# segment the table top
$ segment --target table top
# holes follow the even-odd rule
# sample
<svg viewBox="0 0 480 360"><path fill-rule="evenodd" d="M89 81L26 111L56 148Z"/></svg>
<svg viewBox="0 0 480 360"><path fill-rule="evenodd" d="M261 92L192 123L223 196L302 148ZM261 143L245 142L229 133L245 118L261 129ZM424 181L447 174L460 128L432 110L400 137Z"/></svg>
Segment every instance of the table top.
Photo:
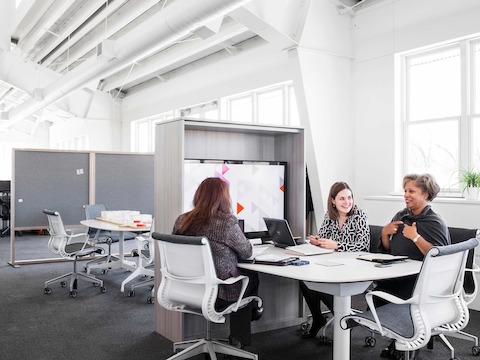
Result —
<svg viewBox="0 0 480 360"><path fill-rule="evenodd" d="M93 219L89 220L81 220L80 223L85 226L92 228L103 230L111 231L130 232L147 232L150 230L150 226L145 226L136 228L132 227L117 225L109 222Z"/></svg>
<svg viewBox="0 0 480 360"><path fill-rule="evenodd" d="M379 280L418 274L422 265L421 261L413 260L409 259L401 262L394 263L384 267L378 267L375 263L356 259L360 255L369 253L361 252L333 252L335 253L312 256L302 256L299 258L311 262L307 265L297 266L292 265L282 266L244 263L237 265L242 268L273 275L299 280L324 283L346 283ZM286 253L285 250L270 245L268 249L261 254L292 255Z"/></svg>

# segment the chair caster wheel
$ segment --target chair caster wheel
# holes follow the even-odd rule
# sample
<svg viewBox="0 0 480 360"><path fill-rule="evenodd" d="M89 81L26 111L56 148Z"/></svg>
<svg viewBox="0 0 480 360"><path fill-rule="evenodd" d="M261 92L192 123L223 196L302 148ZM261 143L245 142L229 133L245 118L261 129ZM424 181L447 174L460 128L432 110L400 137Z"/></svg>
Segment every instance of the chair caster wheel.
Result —
<svg viewBox="0 0 480 360"><path fill-rule="evenodd" d="M320 336L319 339L319 344L322 345L330 345L334 342L327 337L325 336Z"/></svg>
<svg viewBox="0 0 480 360"><path fill-rule="evenodd" d="M130 297L134 297L135 295L135 291L134 290L130 290L129 292L128 290L128 296Z"/></svg>
<svg viewBox="0 0 480 360"><path fill-rule="evenodd" d="M304 331L309 330L309 329L311 325L307 322L303 322L300 326L302 331Z"/></svg>
<svg viewBox="0 0 480 360"><path fill-rule="evenodd" d="M473 346L472 349L472 353L474 356L478 356L480 353L480 346Z"/></svg>
<svg viewBox="0 0 480 360"><path fill-rule="evenodd" d="M375 338L371 336L367 336L365 339L365 345L372 347L374 347L376 343L376 339Z"/></svg>

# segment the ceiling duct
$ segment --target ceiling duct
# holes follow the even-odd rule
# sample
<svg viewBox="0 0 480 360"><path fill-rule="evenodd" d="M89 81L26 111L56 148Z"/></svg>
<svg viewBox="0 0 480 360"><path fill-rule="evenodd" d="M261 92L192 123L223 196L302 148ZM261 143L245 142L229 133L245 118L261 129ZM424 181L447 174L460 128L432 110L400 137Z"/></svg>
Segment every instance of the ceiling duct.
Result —
<svg viewBox="0 0 480 360"><path fill-rule="evenodd" d="M214 20L227 14L251 0L204 0L200 1L182 0L176 0L169 3L159 13L135 27L128 33L119 38L113 43L109 40L102 44L102 51L108 46L109 51L103 51L101 56L93 56L58 80L52 83L43 89L43 101L39 101L33 98L16 108L10 111L8 125L1 124L0 128L8 127L32 114L42 108L63 98L94 80L99 80L113 74L130 65L182 39L200 27Z"/></svg>

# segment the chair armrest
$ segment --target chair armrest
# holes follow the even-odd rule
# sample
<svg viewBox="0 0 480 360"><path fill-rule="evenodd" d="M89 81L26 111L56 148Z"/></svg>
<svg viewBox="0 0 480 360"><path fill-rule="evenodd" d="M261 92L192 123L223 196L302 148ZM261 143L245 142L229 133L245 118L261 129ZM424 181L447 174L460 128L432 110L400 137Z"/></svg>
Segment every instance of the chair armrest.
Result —
<svg viewBox="0 0 480 360"><path fill-rule="evenodd" d="M381 291L370 291L365 295L366 301L371 312L374 318L378 328L378 330L383 337L385 334L377 313L376 308L373 301L374 296L381 298L391 303L398 304L418 304L419 299L418 295L405 300L388 293Z"/></svg>
<svg viewBox="0 0 480 360"><path fill-rule="evenodd" d="M476 264L474 263L472 266L472 268L465 268L466 273L467 272L470 272L475 273L480 272L480 267Z"/></svg>
<svg viewBox="0 0 480 360"><path fill-rule="evenodd" d="M71 240L82 237L86 238L83 241L83 245L81 249L82 250L84 250L90 239L88 233L80 233L76 234L73 234L68 236L67 244L71 244Z"/></svg>
<svg viewBox="0 0 480 360"><path fill-rule="evenodd" d="M237 302L236 300L235 306L231 307L232 311L236 312L241 305L242 307L242 301L244 297L245 292L248 285L249 279L247 276L243 275L239 275L238 277L232 277L224 280L218 279L218 284L229 285L237 283L238 281L242 281L242 287Z"/></svg>

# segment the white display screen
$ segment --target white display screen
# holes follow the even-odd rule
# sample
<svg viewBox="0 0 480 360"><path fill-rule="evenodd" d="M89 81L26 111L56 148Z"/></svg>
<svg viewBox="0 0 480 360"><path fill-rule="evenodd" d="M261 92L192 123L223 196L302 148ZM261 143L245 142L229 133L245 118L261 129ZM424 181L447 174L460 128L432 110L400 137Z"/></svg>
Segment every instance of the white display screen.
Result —
<svg viewBox="0 0 480 360"><path fill-rule="evenodd" d="M184 168L184 212L193 209L193 197L200 183L207 177L218 177L224 180L229 185L233 214L239 219L244 220L244 232L265 231L266 227L263 218L267 217L274 218L284 218L285 198L285 164L280 163L272 164L250 162L239 164L201 162L194 160L186 160Z"/></svg>

